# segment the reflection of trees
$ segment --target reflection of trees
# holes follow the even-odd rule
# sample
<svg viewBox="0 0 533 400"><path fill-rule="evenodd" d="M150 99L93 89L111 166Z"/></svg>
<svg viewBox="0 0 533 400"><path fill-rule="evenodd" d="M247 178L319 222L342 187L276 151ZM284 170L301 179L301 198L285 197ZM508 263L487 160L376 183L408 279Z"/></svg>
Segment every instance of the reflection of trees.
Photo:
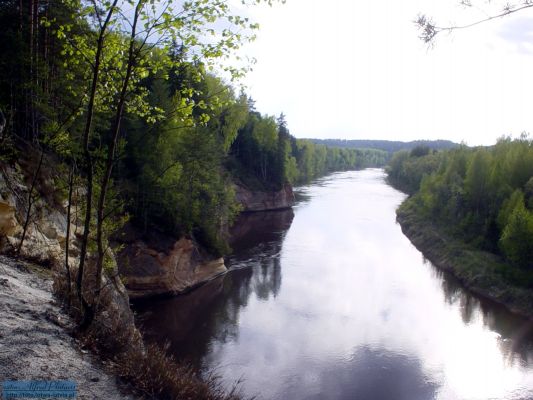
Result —
<svg viewBox="0 0 533 400"><path fill-rule="evenodd" d="M257 247L272 242L281 243L281 236L290 228L294 215L292 208L285 210L248 213L244 213L240 215L234 225L230 230L230 245L234 250L234 254L231 258L243 259L245 256L253 254Z"/></svg>
<svg viewBox="0 0 533 400"><path fill-rule="evenodd" d="M457 305L460 311L462 319L465 324L469 324L477 315L481 315L483 325L492 331L496 332L501 335L499 342L498 340L499 347L506 360L512 365L517 359L529 366L533 363L533 321L521 317L510 313L505 307L487 299L481 298L472 294L462 287L459 281L451 275L438 269L431 264L433 276L441 281L442 288L446 303L453 305Z"/></svg>
<svg viewBox="0 0 533 400"><path fill-rule="evenodd" d="M195 368L200 368L202 359L207 355L215 342L228 342L236 339L239 331L238 326L240 311L247 306L254 292L258 299L264 301L277 296L281 287L281 267L280 256L283 238L292 221L293 215L292 209L283 211L248 214L240 218L239 226L233 228L234 235L232 243L235 253L227 259L226 263L231 271L224 276L187 294L138 306L139 318L143 332L147 340L161 343L170 341L170 351L179 358L189 360Z"/></svg>
<svg viewBox="0 0 533 400"><path fill-rule="evenodd" d="M278 251L278 254L270 259L266 258L261 262L260 273L256 273L254 276L255 291L259 299L264 300L268 300L271 292L275 299L279 292L281 285L281 265Z"/></svg>

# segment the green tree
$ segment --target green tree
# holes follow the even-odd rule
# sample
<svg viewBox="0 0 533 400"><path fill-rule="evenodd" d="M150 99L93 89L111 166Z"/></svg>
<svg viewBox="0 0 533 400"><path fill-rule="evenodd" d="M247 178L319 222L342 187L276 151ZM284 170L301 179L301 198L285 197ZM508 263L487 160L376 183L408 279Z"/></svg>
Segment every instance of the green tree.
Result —
<svg viewBox="0 0 533 400"><path fill-rule="evenodd" d="M513 210L504 229L500 240L500 244L503 251L507 258L520 267L528 269L533 269L533 213L527 210L522 203L518 203Z"/></svg>
<svg viewBox="0 0 533 400"><path fill-rule="evenodd" d="M489 185L491 157L489 153L482 149L480 149L475 152L467 169L464 184L465 192L468 200L474 212L479 213L486 211Z"/></svg>

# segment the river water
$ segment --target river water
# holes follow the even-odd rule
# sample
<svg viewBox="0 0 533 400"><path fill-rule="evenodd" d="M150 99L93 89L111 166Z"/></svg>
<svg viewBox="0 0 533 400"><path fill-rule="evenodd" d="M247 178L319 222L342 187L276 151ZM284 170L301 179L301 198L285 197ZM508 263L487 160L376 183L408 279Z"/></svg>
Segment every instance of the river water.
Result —
<svg viewBox="0 0 533 400"><path fill-rule="evenodd" d="M496 305L479 299L466 292L450 277L437 270L405 237L395 219L395 210L406 196L385 184L384 171L376 169L333 174L297 190L299 201L293 210L243 215L235 230L234 253L227 261L232 271L187 295L145 303L138 306L139 320L147 339L171 344L169 350L204 371L215 371L229 387L240 379L243 394L261 399L355 399L370 400L533 399L533 323L510 314Z"/></svg>

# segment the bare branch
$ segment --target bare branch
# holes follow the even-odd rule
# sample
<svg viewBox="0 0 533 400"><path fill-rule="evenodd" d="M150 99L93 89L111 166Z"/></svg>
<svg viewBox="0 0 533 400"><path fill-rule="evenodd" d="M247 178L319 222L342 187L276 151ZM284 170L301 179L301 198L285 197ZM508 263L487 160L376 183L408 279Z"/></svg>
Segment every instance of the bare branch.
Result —
<svg viewBox="0 0 533 400"><path fill-rule="evenodd" d="M434 23L433 19L423 14L418 15L414 22L420 32L419 37L422 40L427 44L431 44L436 35L442 32L451 32L460 29L466 29L496 19L501 18L520 11L533 7L533 0L525 0L520 7L518 6L507 3L501 12L495 15L490 16L474 22L463 25L445 26L444 27L438 26ZM470 0L462 0L461 4L467 7L472 7Z"/></svg>

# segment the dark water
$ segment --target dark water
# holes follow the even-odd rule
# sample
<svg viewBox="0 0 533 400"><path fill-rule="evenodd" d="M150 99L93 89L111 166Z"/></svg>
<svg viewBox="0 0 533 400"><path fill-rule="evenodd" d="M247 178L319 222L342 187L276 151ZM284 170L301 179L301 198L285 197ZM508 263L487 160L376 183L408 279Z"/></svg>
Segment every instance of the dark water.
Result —
<svg viewBox="0 0 533 400"><path fill-rule="evenodd" d="M236 229L235 254L227 260L232 272L187 295L142 305L137 309L147 339L170 343L170 350L179 357L187 359L204 371L216 370L228 385L242 378L242 392L263 399L389 399L393 400L460 399L533 399L533 328L531 322L511 315L496 305L478 300L461 289L454 280L438 271L413 247L395 222L395 210L404 198L403 194L386 185L381 169L335 174L299 190L301 200L295 210L245 215Z"/></svg>

